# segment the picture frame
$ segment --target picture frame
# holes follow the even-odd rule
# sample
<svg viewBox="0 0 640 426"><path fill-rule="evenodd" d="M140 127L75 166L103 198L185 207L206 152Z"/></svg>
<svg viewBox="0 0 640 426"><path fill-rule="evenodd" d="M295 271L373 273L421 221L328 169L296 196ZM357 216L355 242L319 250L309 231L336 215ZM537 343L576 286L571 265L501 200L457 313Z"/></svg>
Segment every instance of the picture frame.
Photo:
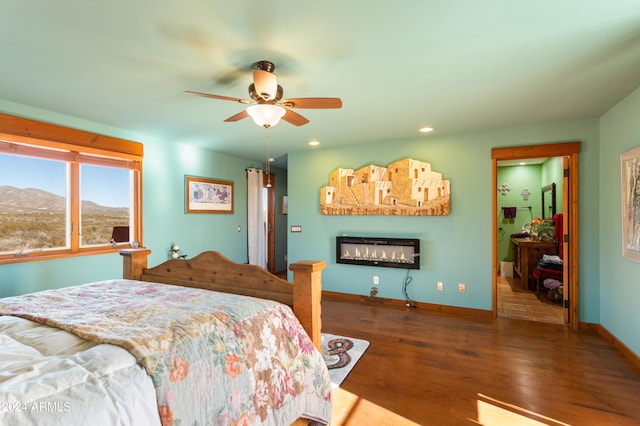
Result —
<svg viewBox="0 0 640 426"><path fill-rule="evenodd" d="M232 181L228 181L206 178L191 176L185 176L185 203L186 213L223 213L232 214L234 211L234 186Z"/></svg>
<svg viewBox="0 0 640 426"><path fill-rule="evenodd" d="M282 196L282 213L283 215L287 215L288 213L288 196L284 195L286 196Z"/></svg>
<svg viewBox="0 0 640 426"><path fill-rule="evenodd" d="M624 257L633 261L640 262L640 146L622 153L620 158L621 176L622 225L622 253Z"/></svg>

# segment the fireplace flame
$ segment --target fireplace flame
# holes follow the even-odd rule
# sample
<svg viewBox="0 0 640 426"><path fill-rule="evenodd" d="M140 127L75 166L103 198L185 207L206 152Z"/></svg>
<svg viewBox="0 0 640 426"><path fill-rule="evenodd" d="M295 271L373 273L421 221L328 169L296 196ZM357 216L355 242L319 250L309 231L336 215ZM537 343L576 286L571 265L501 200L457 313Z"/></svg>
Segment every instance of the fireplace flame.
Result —
<svg viewBox="0 0 640 426"><path fill-rule="evenodd" d="M419 262L416 260L420 250L419 240L413 239L390 239L379 238L373 239L360 238L336 237L338 252L338 258L335 260L340 263L358 264L372 266L395 267L405 267L409 269L419 269Z"/></svg>
<svg viewBox="0 0 640 426"><path fill-rule="evenodd" d="M344 244L341 259L369 261L388 261L400 263L413 263L414 261L412 253L407 253L407 251L411 252L414 248L403 246L397 246L385 249L380 248L370 249L370 247L366 245ZM352 250L354 254L352 255Z"/></svg>

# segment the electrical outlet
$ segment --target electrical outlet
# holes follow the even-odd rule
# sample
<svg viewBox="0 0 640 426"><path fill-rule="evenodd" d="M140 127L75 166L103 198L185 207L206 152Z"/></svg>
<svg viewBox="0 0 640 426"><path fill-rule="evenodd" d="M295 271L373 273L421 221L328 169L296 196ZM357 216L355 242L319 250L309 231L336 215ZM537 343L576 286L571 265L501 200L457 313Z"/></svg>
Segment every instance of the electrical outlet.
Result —
<svg viewBox="0 0 640 426"><path fill-rule="evenodd" d="M374 285L378 285L379 283L379 277L377 276L373 276L373 283Z"/></svg>
<svg viewBox="0 0 640 426"><path fill-rule="evenodd" d="M437 283L437 291L443 291L443 282L439 281Z"/></svg>
<svg viewBox="0 0 640 426"><path fill-rule="evenodd" d="M459 292L461 293L465 293L466 291L466 287L465 283L459 283Z"/></svg>

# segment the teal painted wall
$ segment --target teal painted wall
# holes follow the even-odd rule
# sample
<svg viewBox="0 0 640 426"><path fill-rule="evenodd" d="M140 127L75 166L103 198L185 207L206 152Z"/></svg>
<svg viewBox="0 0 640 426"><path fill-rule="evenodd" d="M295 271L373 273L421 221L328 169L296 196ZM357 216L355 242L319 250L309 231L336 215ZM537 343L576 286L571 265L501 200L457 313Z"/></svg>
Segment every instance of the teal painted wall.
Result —
<svg viewBox="0 0 640 426"><path fill-rule="evenodd" d="M640 114L640 87L602 117L600 124L601 151L600 156L600 168L603 172L600 177L599 227L600 243L600 290L601 308L600 323L634 352L640 356L640 264L622 257L622 221L621 198L620 155L625 151L640 146L640 129L637 118Z"/></svg>
<svg viewBox="0 0 640 426"><path fill-rule="evenodd" d="M206 250L218 250L235 262L247 262L246 247L246 168L264 166L258 162L230 156L171 140L153 140L143 135L127 132L102 125L7 102L0 101L0 111L7 113L144 143L143 184L143 244L152 250L149 265L155 265L169 258L170 247L174 244L180 245L182 254L192 256ZM121 277L122 269L121 257L116 253L94 256L84 256L64 259L0 265L0 297ZM186 174L225 180L234 182L234 214L185 214L184 190ZM279 232L276 259L280 259L280 269L285 270L284 258L286 251L286 219L276 201L276 228ZM275 191L277 201L286 193L286 170L274 168L276 179ZM242 231L236 231L239 224Z"/></svg>
<svg viewBox="0 0 640 426"><path fill-rule="evenodd" d="M145 245L152 249L150 264L155 265L169 258L170 247L174 244L180 245L182 254L193 256L205 250L219 250L234 262L246 262L246 194L247 190L245 168L261 166L249 161L196 148L187 144L174 143L150 144L145 144L145 152L143 170L143 194L144 204L143 217ZM185 214L184 188L186 174L230 181L234 182L234 214ZM242 231L236 231L239 224Z"/></svg>
<svg viewBox="0 0 640 426"><path fill-rule="evenodd" d="M29 293L54 288L58 288L115 278L122 278L122 260L118 254L103 254L105 255L85 256L56 260L52 260L0 265L0 297Z"/></svg>
<svg viewBox="0 0 640 426"><path fill-rule="evenodd" d="M402 285L406 270L336 264L335 259L335 236L343 234L351 235L412 237L421 239L421 269L410 273L412 281L408 288L410 298L422 302L490 310L492 293L492 230L492 182L491 148L568 141L581 141L580 168L589 172L580 174L580 224L581 242L579 317L581 321L599 322L599 255L597 231L599 224L598 212L598 152L599 136L597 119L495 130L440 137L436 134L402 141L393 141L356 146L348 145L333 149L311 149L289 154L288 182L289 204L289 225L302 225L303 233L288 233L289 260L322 259L328 263L323 275L323 285L326 290L368 296L374 274L380 277L379 296L403 300ZM407 157L431 163L434 171L442 172L451 183L451 215L439 217L327 216L319 213L319 193L321 187L327 185L330 172L337 168L357 169L368 164L383 165ZM467 293L457 293L458 282L467 283ZM444 292L436 291L436 281L444 281Z"/></svg>

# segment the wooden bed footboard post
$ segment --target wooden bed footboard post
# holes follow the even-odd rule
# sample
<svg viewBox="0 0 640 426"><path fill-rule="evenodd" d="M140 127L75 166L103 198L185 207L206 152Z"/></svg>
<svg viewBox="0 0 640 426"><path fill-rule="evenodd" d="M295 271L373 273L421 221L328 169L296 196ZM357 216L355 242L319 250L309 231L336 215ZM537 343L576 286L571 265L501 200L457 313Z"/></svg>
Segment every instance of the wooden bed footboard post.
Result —
<svg viewBox="0 0 640 426"><path fill-rule="evenodd" d="M149 249L137 248L139 249L121 249L120 254L123 258L123 279L139 280L145 268L147 268L148 261L148 257L151 252Z"/></svg>
<svg viewBox="0 0 640 426"><path fill-rule="evenodd" d="M293 273L293 300L294 312L296 316L300 321L303 327L310 337L317 349L321 352L321 295L322 291L321 276L321 272L326 266L325 261L314 261L303 260L292 263L289 268Z"/></svg>

